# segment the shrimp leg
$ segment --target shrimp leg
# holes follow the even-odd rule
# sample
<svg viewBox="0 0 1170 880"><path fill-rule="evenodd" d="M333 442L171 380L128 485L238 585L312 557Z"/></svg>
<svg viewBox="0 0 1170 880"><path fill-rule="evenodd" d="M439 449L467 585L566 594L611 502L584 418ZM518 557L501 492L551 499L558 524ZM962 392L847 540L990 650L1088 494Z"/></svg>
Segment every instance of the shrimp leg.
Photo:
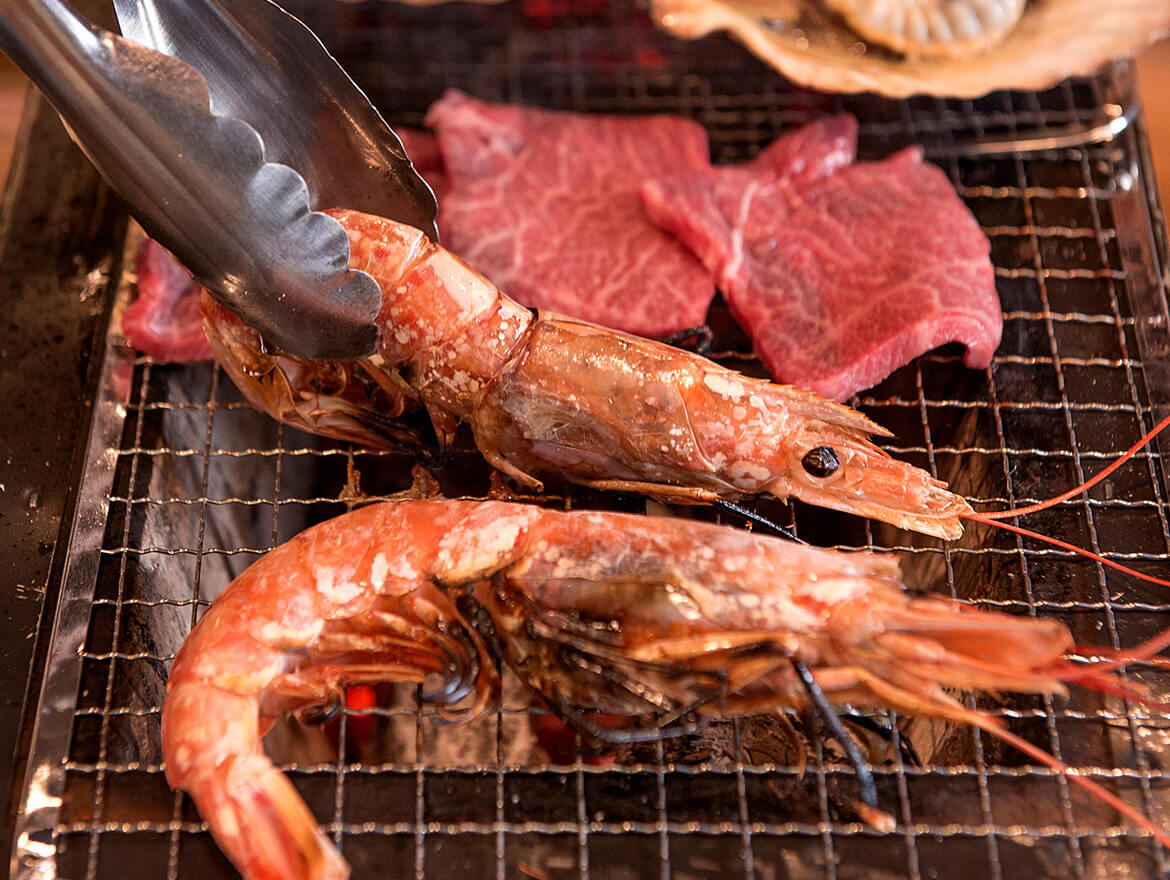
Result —
<svg viewBox="0 0 1170 880"><path fill-rule="evenodd" d="M792 667L807 692L811 706L819 717L828 727L833 736L844 750L857 776L862 801L866 807L874 811L878 809L876 784L871 771L852 736L844 726L827 697L806 665L798 660L792 660Z"/></svg>

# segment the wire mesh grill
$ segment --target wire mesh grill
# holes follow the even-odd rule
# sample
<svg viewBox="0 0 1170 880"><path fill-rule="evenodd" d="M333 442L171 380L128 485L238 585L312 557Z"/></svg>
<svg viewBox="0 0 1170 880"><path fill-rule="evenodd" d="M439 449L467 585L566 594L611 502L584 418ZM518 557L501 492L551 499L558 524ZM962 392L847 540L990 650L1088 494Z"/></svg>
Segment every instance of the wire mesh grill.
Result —
<svg viewBox="0 0 1170 880"><path fill-rule="evenodd" d="M826 112L850 111L860 117L863 156L882 156L909 142L934 152L989 236L1005 318L1004 340L989 370L969 371L950 348L919 358L855 402L894 434L889 451L933 472L962 494L997 507L1043 499L1081 482L1149 429L1166 389L1147 389L1138 336L1146 313L1135 313L1127 240L1147 240L1150 227L1116 220L1122 200L1146 197L1133 137L1049 153L969 159L960 154L966 139L1098 123L1105 108L1130 104L1130 71L1124 67L1039 94L997 94L974 102L828 97L791 88L727 40L675 43L624 3L572 7L534 1L490 8L451 7L439 12L387 5L289 7L307 20L395 124L413 125L448 85L488 98L600 112L672 112L704 123L717 161L745 160L783 131ZM975 730L885 712L866 717L887 733L866 740L882 806L898 823L886 834L858 821L854 772L815 731L803 774L776 717L717 722L701 735L595 751L573 738L506 676L504 703L494 715L464 727L443 726L410 687L382 686L375 708L350 707L325 725L281 724L266 743L354 868L354 877L690 877L1086 877L1164 874L1167 855L1151 837L1065 780ZM78 517L94 530L92 565L78 540L54 639L52 667L38 735L26 811L49 819L30 838L42 845L40 869L69 878L234 876L188 800L167 790L158 735L167 667L194 620L230 579L270 547L352 506L357 492L380 497L409 488L414 455L342 446L277 425L246 404L217 367L162 365L120 350L114 321L102 405ZM1044 615L1067 623L1079 643L1123 647L1170 626L1166 593L1055 548L976 525L951 545L803 506L760 500L757 507L817 543L894 549L901 554L907 583L1016 613ZM1170 816L1170 728L1165 719L1118 697L1076 690L1068 698L980 697L977 705L1158 821ZM1144 571L1161 571L1170 549L1162 458L1154 449L1137 456L1087 496L1035 516L1030 526ZM465 437L450 456L431 464L448 495L484 494L490 473ZM644 509L642 498L564 490L547 497L550 504ZM1165 671L1151 667L1129 672L1158 698L1170 691ZM37 810L42 789L61 796L47 814Z"/></svg>

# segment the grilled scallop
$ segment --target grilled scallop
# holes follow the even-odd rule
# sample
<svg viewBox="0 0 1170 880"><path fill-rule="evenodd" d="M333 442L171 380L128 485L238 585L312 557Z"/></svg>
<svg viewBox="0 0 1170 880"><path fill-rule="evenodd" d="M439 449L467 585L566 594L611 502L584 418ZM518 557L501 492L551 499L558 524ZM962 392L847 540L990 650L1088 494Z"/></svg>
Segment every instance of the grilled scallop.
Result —
<svg viewBox="0 0 1170 880"><path fill-rule="evenodd" d="M757 55L797 84L827 92L872 92L897 98L920 94L972 99L998 89L1043 90L1070 76L1089 74L1110 60L1133 54L1170 31L1170 0L875 0L648 0L657 24L683 39L694 39L718 30L728 31ZM940 31L938 20L961 39L940 51L929 52L919 34ZM967 9L984 30L976 52L961 37L973 27L959 9ZM996 25L992 9L1003 9L1003 23ZM886 42L876 35L883 30L892 34Z"/></svg>
<svg viewBox="0 0 1170 880"><path fill-rule="evenodd" d="M980 51L1000 41L1019 20L1024 10L1025 0L825 0L826 5L841 16L856 33L867 40L904 54L937 57L961 56Z"/></svg>

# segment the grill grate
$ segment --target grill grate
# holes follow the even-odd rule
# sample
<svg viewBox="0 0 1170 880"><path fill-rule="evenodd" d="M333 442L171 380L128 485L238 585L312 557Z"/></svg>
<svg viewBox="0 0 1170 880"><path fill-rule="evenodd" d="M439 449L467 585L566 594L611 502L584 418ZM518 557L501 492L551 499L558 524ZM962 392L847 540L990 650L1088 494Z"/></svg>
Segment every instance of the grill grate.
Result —
<svg viewBox="0 0 1170 880"><path fill-rule="evenodd" d="M793 89L721 37L684 45L658 33L625 3L568 6L531 0L499 7L450 7L438 12L387 5L294 5L395 124L415 124L444 87L456 85L481 97L592 111L681 113L708 126L716 161L743 161L783 131L822 113L846 111L860 116L863 156L883 156L907 143L923 143L940 161L990 237L1005 317L1004 341L988 371L967 371L951 348L919 358L856 402L895 435L886 448L949 481L956 491L997 508L1047 498L1096 472L1151 427L1170 389L1148 384L1142 352L1165 340L1165 289L1157 288L1140 139L1130 130L1108 142L1043 153L964 159L964 141L1097 124L1107 108L1131 106L1132 71L1126 66L1040 94L998 94L976 101L828 97ZM882 808L897 818L897 830L883 834L856 821L856 779L837 753L815 737L803 777L775 718L719 722L698 736L592 752L564 732L506 675L504 704L496 714L460 729L441 725L410 688L385 686L374 710L349 709L323 727L279 726L267 743L360 877L405 876L684 878L729 874L751 878L1141 876L1166 873L1166 853L1146 834L1063 779L976 731L890 713L868 716L890 732L868 741ZM340 446L275 424L249 407L216 367L163 365L127 354L113 331L41 706L18 853L24 876L203 878L233 875L188 800L168 791L160 766L159 723L167 668L185 633L216 593L263 552L311 524L347 510L355 488L378 497L408 488L413 456ZM818 544L896 549L908 582L1006 611L1060 618L1081 643L1123 647L1170 626L1170 599L1163 591L1057 549L974 524L952 545L825 511L764 500L757 507ZM1009 696L968 700L1163 823L1170 814L1170 724L1137 705L1111 696L1076 691L1066 700ZM1160 572L1170 551L1164 460L1155 448L1138 456L1088 495L1035 516L1029 525L1141 570ZM490 474L466 439L434 469L447 495L484 494ZM644 509L641 498L563 490L545 497L552 504ZM1141 667L1130 674L1159 698L1170 692L1166 671Z"/></svg>

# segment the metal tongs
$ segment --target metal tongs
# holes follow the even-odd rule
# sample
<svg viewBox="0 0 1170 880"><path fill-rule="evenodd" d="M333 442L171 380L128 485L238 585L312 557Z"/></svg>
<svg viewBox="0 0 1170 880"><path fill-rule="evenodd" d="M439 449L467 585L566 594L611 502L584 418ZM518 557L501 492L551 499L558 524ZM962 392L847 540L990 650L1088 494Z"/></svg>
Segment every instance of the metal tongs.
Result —
<svg viewBox="0 0 1170 880"><path fill-rule="evenodd" d="M362 93L306 26L268 0L114 0L124 38L90 24L59 0L0 0L0 45L52 103L78 143L149 234L170 250L217 298L284 351L304 357L353 359L374 353L381 296L376 282L366 273L348 269L349 240L341 225L317 209L350 208L390 217L435 235L435 197L413 168L397 137Z"/></svg>

